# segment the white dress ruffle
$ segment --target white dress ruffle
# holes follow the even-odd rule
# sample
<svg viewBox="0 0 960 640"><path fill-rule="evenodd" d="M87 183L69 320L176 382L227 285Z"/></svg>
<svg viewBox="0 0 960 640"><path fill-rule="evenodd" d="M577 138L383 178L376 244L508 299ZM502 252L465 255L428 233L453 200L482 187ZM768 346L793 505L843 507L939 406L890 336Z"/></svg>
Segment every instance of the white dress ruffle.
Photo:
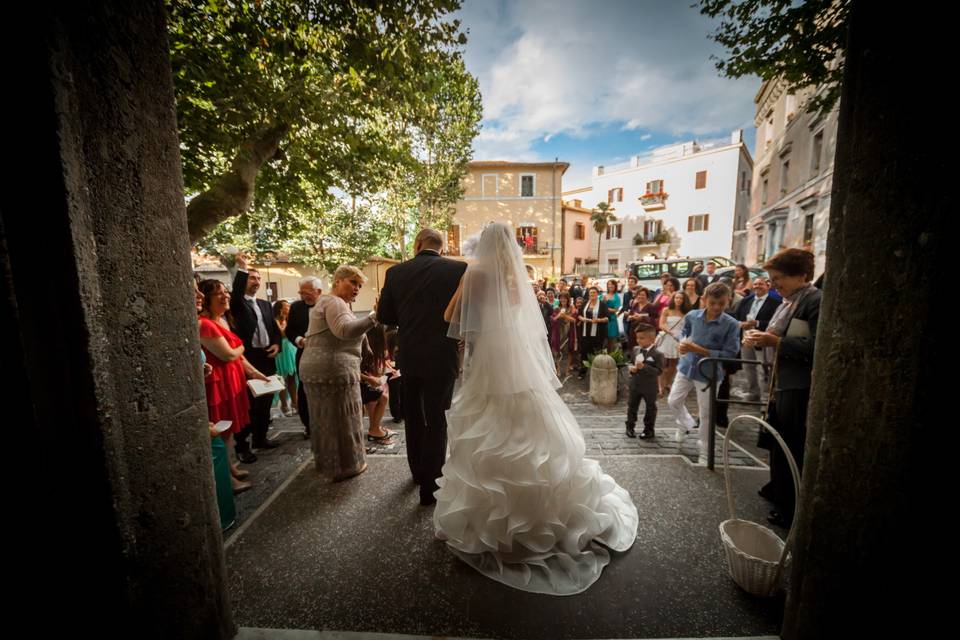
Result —
<svg viewBox="0 0 960 640"><path fill-rule="evenodd" d="M504 388L503 379L531 379L507 367L500 377L483 364L484 356L498 351L475 344L480 361L465 363L465 381L447 413L450 455L442 470L434 515L435 533L466 563L491 578L517 589L555 595L572 595L588 589L611 559L607 548L622 552L633 546L638 526L638 513L630 497L594 460L584 459L585 443L577 422L546 376L539 376L541 383L514 393L490 393ZM522 354L513 354L507 359L516 362ZM528 359L527 372L536 368Z"/></svg>

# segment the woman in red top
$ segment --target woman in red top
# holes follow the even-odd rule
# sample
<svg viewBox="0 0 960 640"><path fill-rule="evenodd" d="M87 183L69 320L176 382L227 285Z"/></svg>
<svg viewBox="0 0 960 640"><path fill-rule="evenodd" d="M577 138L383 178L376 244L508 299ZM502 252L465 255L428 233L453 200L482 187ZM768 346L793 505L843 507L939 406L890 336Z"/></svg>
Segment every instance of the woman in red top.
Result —
<svg viewBox="0 0 960 640"><path fill-rule="evenodd" d="M230 330L228 320L230 298L223 283L217 280L209 279L201 282L199 287L204 299L199 319L200 340L208 363L212 366L213 371L205 380L209 420L215 423L222 420L232 420L231 428L222 435L229 450L234 434L240 432L249 422L249 402L246 385L246 378L266 380L265 376L250 364L243 356L244 347L240 338ZM239 481L247 475L236 467L236 463L232 461L231 466L234 482L234 492L247 490L251 485Z"/></svg>

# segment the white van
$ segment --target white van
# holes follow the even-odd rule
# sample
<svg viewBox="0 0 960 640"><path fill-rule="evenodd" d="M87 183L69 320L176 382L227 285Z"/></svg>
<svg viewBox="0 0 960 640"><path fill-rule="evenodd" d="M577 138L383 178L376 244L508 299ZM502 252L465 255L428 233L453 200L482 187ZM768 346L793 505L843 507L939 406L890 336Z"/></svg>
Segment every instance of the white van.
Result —
<svg viewBox="0 0 960 640"><path fill-rule="evenodd" d="M708 256L704 257L692 257L632 262L628 266L631 273L637 276L640 286L655 291L661 289L661 282L660 278L663 273L668 272L682 282L687 279L701 273L706 273L705 269L698 273L694 273L694 266L698 263L712 262L719 267L732 267L736 265L727 258L720 256Z"/></svg>

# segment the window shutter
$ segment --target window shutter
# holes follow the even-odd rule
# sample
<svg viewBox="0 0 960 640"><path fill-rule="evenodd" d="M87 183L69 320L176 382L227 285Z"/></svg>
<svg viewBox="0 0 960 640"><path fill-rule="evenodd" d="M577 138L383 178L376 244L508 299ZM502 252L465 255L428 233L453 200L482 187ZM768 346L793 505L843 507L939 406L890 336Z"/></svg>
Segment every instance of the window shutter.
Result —
<svg viewBox="0 0 960 640"><path fill-rule="evenodd" d="M709 214L704 215L703 230L708 232L709 228Z"/></svg>
<svg viewBox="0 0 960 640"><path fill-rule="evenodd" d="M688 218L688 233L693 231L693 217L691 216L689 217Z"/></svg>
<svg viewBox="0 0 960 640"><path fill-rule="evenodd" d="M706 187L706 183L707 173L706 171L701 171L696 174L696 189L702 189Z"/></svg>

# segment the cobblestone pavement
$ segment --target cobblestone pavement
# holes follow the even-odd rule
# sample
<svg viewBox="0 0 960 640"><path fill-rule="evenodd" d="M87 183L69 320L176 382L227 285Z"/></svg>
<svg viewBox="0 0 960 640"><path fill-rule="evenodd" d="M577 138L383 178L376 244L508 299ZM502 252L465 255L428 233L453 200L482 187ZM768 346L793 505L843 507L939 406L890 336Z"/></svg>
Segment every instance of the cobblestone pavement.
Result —
<svg viewBox="0 0 960 640"><path fill-rule="evenodd" d="M580 380L574 376L565 379L559 392L581 427L586 444L586 455L591 458L642 456L684 456L692 465L698 462L698 430L692 430L680 444L675 441L676 427L672 411L663 398L658 403L658 415L655 429L657 436L653 441L627 438L624 433L627 394L625 385L621 385L617 404L610 406L598 406L589 401L588 380ZM313 458L298 417L285 417L275 406L269 438L281 446L265 451L257 450L258 462L240 465L250 471L251 490L236 497L237 517L235 524L224 533L228 537L275 493L277 489ZM738 426L730 451L731 466L765 468L769 452L756 446L758 427L751 424ZM406 456L403 423L394 424L388 414L384 419L383 425L398 432L390 444L369 446L367 454L373 456ZM729 415L730 420L741 414L758 415L757 407L730 406ZM722 437L726 430L718 429L716 443L716 466L722 465ZM691 392L686 404L692 415L697 416L695 395ZM738 389L735 376L733 388Z"/></svg>

